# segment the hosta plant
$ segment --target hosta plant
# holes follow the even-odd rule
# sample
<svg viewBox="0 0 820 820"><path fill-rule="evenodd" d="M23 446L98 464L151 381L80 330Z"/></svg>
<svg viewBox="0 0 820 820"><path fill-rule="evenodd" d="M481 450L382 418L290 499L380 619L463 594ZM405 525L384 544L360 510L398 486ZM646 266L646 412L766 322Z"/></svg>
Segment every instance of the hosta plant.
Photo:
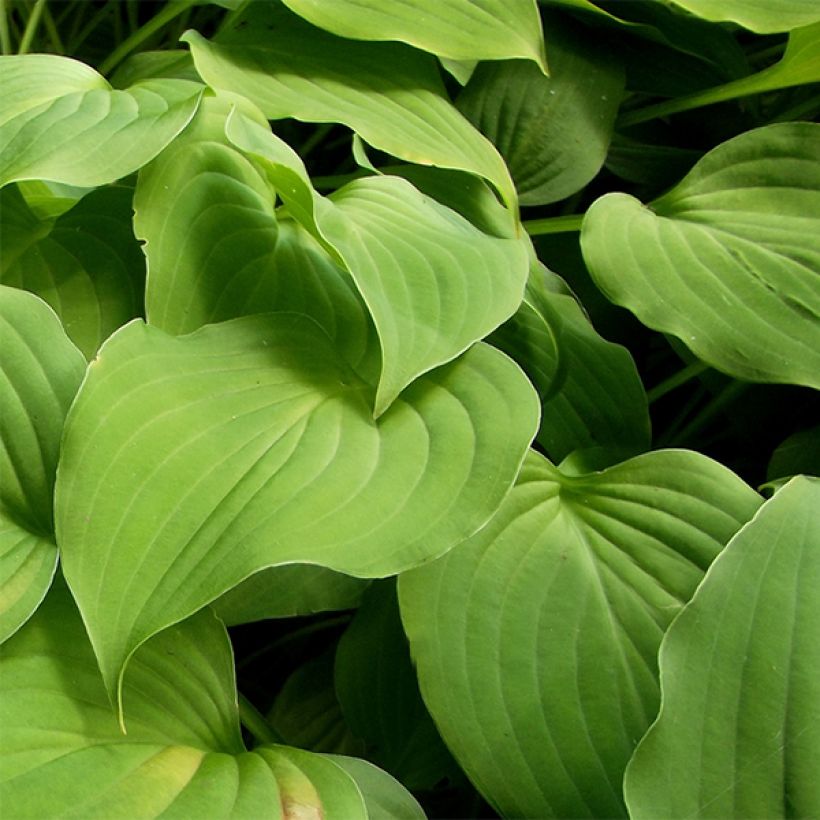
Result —
<svg viewBox="0 0 820 820"><path fill-rule="evenodd" d="M219 0L60 0L4 0L0 5L0 808L7 818L785 817L820 816L820 482L820 124L820 8L814 0Z"/></svg>

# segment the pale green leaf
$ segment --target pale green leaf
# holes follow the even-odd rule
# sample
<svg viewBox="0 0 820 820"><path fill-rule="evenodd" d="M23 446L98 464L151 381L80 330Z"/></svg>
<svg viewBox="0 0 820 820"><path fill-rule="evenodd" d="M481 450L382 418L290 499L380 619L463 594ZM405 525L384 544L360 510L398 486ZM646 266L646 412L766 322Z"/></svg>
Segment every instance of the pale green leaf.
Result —
<svg viewBox="0 0 820 820"><path fill-rule="evenodd" d="M282 6L274 3L253 3L212 42L189 30L182 38L191 48L197 70L212 87L241 94L255 103L269 119L294 118L308 122L337 122L349 126L371 145L410 162L470 171L491 181L511 207L517 201L512 180L498 151L449 103L434 57L399 43L368 43L342 39L309 25Z"/></svg>
<svg viewBox="0 0 820 820"><path fill-rule="evenodd" d="M602 472L579 475L562 466L560 471L532 452L515 486L486 528L432 564L401 574L398 584L401 609L424 699L447 745L477 788L502 815L513 817L625 817L621 788L622 774L637 742L654 718L659 702L656 656L665 628L696 588L707 567L738 528L753 515L762 499L731 472L696 452L660 451L639 456Z"/></svg>
<svg viewBox="0 0 820 820"><path fill-rule="evenodd" d="M392 579L375 583L366 591L362 604L338 644L335 663L335 689L347 724L356 736L363 739L369 752L367 756L414 791L432 789L455 766L423 703L400 617L396 597L395 583Z"/></svg>
<svg viewBox="0 0 820 820"><path fill-rule="evenodd" d="M764 34L788 31L820 21L820 8L815 0L736 0L671 0L675 5L704 19L715 22L732 22L757 33Z"/></svg>
<svg viewBox="0 0 820 820"><path fill-rule="evenodd" d="M0 758L0 801L19 818L69 817L84 818L234 818L286 820L293 817L373 820L366 804L370 799L401 807L413 799L389 776L358 777L355 764L340 765L332 758L270 744L246 752L240 738L231 648L223 625L207 610L161 633L135 655L123 693L128 733L123 734L111 709L95 658L73 601L60 580L32 620L0 649L0 712L3 728L3 754Z"/></svg>
<svg viewBox="0 0 820 820"><path fill-rule="evenodd" d="M545 21L550 43L550 76L546 77L530 62L483 63L477 69L457 101L459 109L494 143L506 161L523 205L540 205L563 199L584 187L598 172L603 165L624 88L623 68L585 32L554 15Z"/></svg>
<svg viewBox="0 0 820 820"><path fill-rule="evenodd" d="M261 315L208 326L188 336L174 337L135 321L109 338L91 367L72 409L63 442L57 488L57 533L66 577L78 601L112 695L127 657L150 635L192 613L260 569L285 563L312 563L361 577L387 576L441 554L485 523L512 483L537 423L537 398L518 368L499 352L480 343L451 364L419 378L376 423L371 413L373 389L349 368L328 336L312 320L294 313Z"/></svg>
<svg viewBox="0 0 820 820"><path fill-rule="evenodd" d="M12 224L12 246L0 264L0 282L31 291L48 303L59 316L69 337L90 360L103 340L119 327L142 312L145 271L145 261L132 229L131 216L132 190L113 186L89 192L55 220L37 220L14 188L10 186L0 191L0 228L5 239L7 225ZM20 227L25 220L27 226L24 232Z"/></svg>
<svg viewBox="0 0 820 820"><path fill-rule="evenodd" d="M676 187L648 207L627 194L609 193L595 202L585 216L581 238L583 253L595 281L612 301L629 308L648 326L678 336L701 360L735 377L751 381L781 382L820 387L820 130L820 124L788 123L749 131L711 150Z"/></svg>
<svg viewBox="0 0 820 820"><path fill-rule="evenodd" d="M152 158L181 131L195 112L203 88L200 84L182 80L160 79L138 83L126 91L113 90L104 78L88 66L66 57L44 54L0 56L0 186L16 180L42 179L84 186L96 186L115 181L135 171Z"/></svg>
<svg viewBox="0 0 820 820"><path fill-rule="evenodd" d="M351 275L373 318L382 350L381 373L375 401L375 417L381 415L404 388L418 376L454 358L513 314L522 298L528 264L528 248L523 239L485 234L462 216L421 193L404 179L382 175L353 181L325 199L313 191L301 160L286 144L247 118L233 115L227 127L231 141L266 164L272 182L293 215L330 249Z"/></svg>
<svg viewBox="0 0 820 820"><path fill-rule="evenodd" d="M0 640L7 638L33 613L47 591L56 566L57 551L53 538L53 490L64 419L85 371L85 360L67 337L53 311L36 296L18 289L0 286L0 487Z"/></svg>
<svg viewBox="0 0 820 820"><path fill-rule="evenodd" d="M352 609L358 605L368 581L338 573L320 566L295 564L280 566L257 572L213 602L212 607L223 621L229 626L266 619L307 615L330 610Z"/></svg>
<svg viewBox="0 0 820 820"><path fill-rule="evenodd" d="M712 567L694 597L669 630L660 650L662 701L661 714L636 751L627 771L625 793L632 818L817 817L820 813L820 782L816 774L820 755L820 631L820 599L817 594L820 581L820 480L797 477L776 493L730 543Z"/></svg>
<svg viewBox="0 0 820 820"><path fill-rule="evenodd" d="M535 0L416 0L412 5L400 0L335 0L331 4L320 0L283 0L287 6L312 23L342 37L365 40L397 40L453 60L490 60L523 58L535 61L542 70L546 71L540 21Z"/></svg>

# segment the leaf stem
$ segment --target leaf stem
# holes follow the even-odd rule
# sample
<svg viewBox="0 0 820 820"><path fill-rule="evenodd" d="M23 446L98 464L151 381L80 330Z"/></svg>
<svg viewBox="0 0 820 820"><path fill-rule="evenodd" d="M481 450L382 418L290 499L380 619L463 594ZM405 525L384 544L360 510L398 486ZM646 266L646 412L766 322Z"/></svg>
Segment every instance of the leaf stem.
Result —
<svg viewBox="0 0 820 820"><path fill-rule="evenodd" d="M284 744L283 740L264 717L242 693L238 693L238 705L240 722L259 744Z"/></svg>
<svg viewBox="0 0 820 820"><path fill-rule="evenodd" d="M8 17L7 0L0 0L0 52L4 55L8 55L12 53L12 49L10 33L8 22Z"/></svg>
<svg viewBox="0 0 820 820"><path fill-rule="evenodd" d="M46 0L37 0L28 18L18 49L18 55L24 55L28 52L36 33Z"/></svg>
<svg viewBox="0 0 820 820"><path fill-rule="evenodd" d="M647 398L650 405L673 390L689 381L709 369L709 366L700 360L696 360L679 371L658 384L647 392Z"/></svg>
<svg viewBox="0 0 820 820"><path fill-rule="evenodd" d="M325 176L321 176L313 177L311 181L314 187L318 190L334 190L351 181L364 177L373 175L369 172L362 169L350 173Z"/></svg>
<svg viewBox="0 0 820 820"><path fill-rule="evenodd" d="M43 19L45 27L51 41L53 50L59 54L65 54L65 49L54 19L47 4L44 9Z"/></svg>
<svg viewBox="0 0 820 820"><path fill-rule="evenodd" d="M187 10L194 0L171 0L166 6L137 30L120 43L118 47L102 62L98 70L102 75L107 75L134 50L167 24Z"/></svg>
<svg viewBox="0 0 820 820"><path fill-rule="evenodd" d="M528 220L523 221L522 224L529 235L536 236L559 233L575 232L580 231L585 214L568 214L559 216L547 218Z"/></svg>

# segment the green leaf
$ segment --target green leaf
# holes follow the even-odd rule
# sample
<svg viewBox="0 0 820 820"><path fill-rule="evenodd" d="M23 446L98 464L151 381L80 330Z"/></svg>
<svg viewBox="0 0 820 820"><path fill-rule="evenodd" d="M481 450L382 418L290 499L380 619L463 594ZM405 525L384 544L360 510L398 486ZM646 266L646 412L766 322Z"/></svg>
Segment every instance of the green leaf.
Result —
<svg viewBox="0 0 820 820"><path fill-rule="evenodd" d="M220 618L229 626L267 619L307 615L330 610L341 610L355 608L368 584L366 580L352 577L318 566L293 564L280 566L257 572L213 602L212 607Z"/></svg>
<svg viewBox="0 0 820 820"><path fill-rule="evenodd" d="M342 37L364 40L396 40L453 60L490 60L522 58L534 61L542 71L546 71L540 20L535 0L417 0L411 6L401 0L334 0L333 4L318 0L283 0L289 8L315 25Z"/></svg>
<svg viewBox="0 0 820 820"><path fill-rule="evenodd" d="M363 602L338 644L335 666L335 686L342 712L351 731L367 743L368 756L413 791L432 789L455 765L422 701L399 613L394 580L374 583L365 593Z"/></svg>
<svg viewBox="0 0 820 820"><path fill-rule="evenodd" d="M0 706L4 730L4 753L0 761L0 800L21 819L60 816L123 818L187 817L232 818L286 817L369 818L365 800L386 798L399 804L412 798L384 774L373 796L361 794L369 784L350 774L332 759L285 747L265 745L247 753L240 738L230 642L221 623L207 610L157 636L134 656L124 693L128 733L123 735L111 710L90 644L72 599L60 581L31 621L1 649Z"/></svg>
<svg viewBox="0 0 820 820"><path fill-rule="evenodd" d="M451 751L477 788L501 815L515 817L624 817L621 777L635 745L655 716L659 701L656 655L664 630L695 589L708 565L741 524L751 517L762 500L734 474L696 452L660 451L643 455L599 473L574 475L567 464L560 471L532 452L514 488L487 526L435 563L402 574L398 582L401 611L426 704Z"/></svg>
<svg viewBox="0 0 820 820"><path fill-rule="evenodd" d="M260 569L285 563L311 563L362 577L386 576L439 555L484 524L512 483L537 423L537 396L516 366L492 348L479 344L451 364L416 380L376 423L370 412L373 390L345 364L332 340L311 320L297 314L267 314L208 326L188 336L174 337L135 321L112 336L100 351L73 406L65 432L57 490L57 532L66 577L79 603L112 697L126 659L148 636L192 613Z"/></svg>
<svg viewBox="0 0 820 820"><path fill-rule="evenodd" d="M795 478L762 507L756 517L739 532L713 566L694 597L669 630L661 648L660 661L663 701L660 715L636 751L627 771L625 793L632 818L682 817L812 817L820 814L820 782L817 778L817 762L820 757L820 632L820 599L817 595L820 578L820 483L815 479Z"/></svg>
<svg viewBox="0 0 820 820"><path fill-rule="evenodd" d="M0 56L0 186L16 180L43 179L83 186L98 186L120 179L135 171L152 158L181 131L195 112L203 88L200 84L181 80L161 79L142 82L125 91L113 90L103 77L90 67L69 58L44 54Z"/></svg>
<svg viewBox="0 0 820 820"><path fill-rule="evenodd" d="M596 282L614 303L630 308L647 326L678 336L701 360L737 378L753 381L792 383L820 387L820 196L820 126L808 123L787 123L748 131L708 152L679 185L647 207L626 194L612 193L599 198L586 213L581 236L583 255Z"/></svg>
<svg viewBox="0 0 820 820"><path fill-rule="evenodd" d="M418 376L454 358L513 314L521 300L527 276L528 250L525 239L486 234L457 213L426 196L403 179L384 175L352 181L326 200L313 191L301 160L279 139L247 118L233 115L227 127L231 141L266 165L270 179L293 215L316 235L349 271L372 316L379 338L383 359L373 415L380 416L402 390Z"/></svg>
<svg viewBox="0 0 820 820"><path fill-rule="evenodd" d="M0 408L0 642L15 632L35 610L49 587L57 562L57 551L53 538L53 489L64 419L85 372L85 360L66 336L55 314L38 297L21 290L0 286Z"/></svg>
<svg viewBox="0 0 820 820"><path fill-rule="evenodd" d="M362 755L365 749L365 743L354 735L345 721L336 693L333 680L335 645L329 650L299 666L288 678L276 698L266 719L285 742L313 752Z"/></svg>
<svg viewBox="0 0 820 820"><path fill-rule="evenodd" d="M563 199L584 187L598 172L603 165L624 88L624 74L621 66L582 30L573 27L555 15L546 20L550 46L550 77L545 77L532 63L519 61L481 64L457 100L459 108L471 122L495 144L509 167L522 205L540 205Z"/></svg>
<svg viewBox="0 0 820 820"><path fill-rule="evenodd" d="M687 11L704 19L715 22L733 22L759 34L764 34L788 31L820 21L820 9L814 0L777 0L776 4L768 0L671 0L674 4Z"/></svg>
<svg viewBox="0 0 820 820"><path fill-rule="evenodd" d="M800 431L791 435L776 448L772 456L767 469L767 480L771 481L777 479L802 474L820 476L820 425Z"/></svg>
<svg viewBox="0 0 820 820"><path fill-rule="evenodd" d="M278 3L250 3L243 14L210 43L194 31L186 32L182 39L189 44L198 71L211 87L241 94L255 103L270 120L292 117L307 122L337 122L348 126L374 147L411 162L469 171L490 180L511 207L516 201L515 189L499 152L449 103L434 57L398 43L367 43L342 39L307 24Z"/></svg>
<svg viewBox="0 0 820 820"><path fill-rule="evenodd" d="M56 220L37 220L13 186L0 190L0 225L5 239L7 225L11 223L12 247L0 265L0 282L31 291L46 301L59 316L69 337L89 360L93 357L103 340L119 327L142 312L145 266L143 255L133 233L131 218L132 190L121 187L100 188L87 194Z"/></svg>

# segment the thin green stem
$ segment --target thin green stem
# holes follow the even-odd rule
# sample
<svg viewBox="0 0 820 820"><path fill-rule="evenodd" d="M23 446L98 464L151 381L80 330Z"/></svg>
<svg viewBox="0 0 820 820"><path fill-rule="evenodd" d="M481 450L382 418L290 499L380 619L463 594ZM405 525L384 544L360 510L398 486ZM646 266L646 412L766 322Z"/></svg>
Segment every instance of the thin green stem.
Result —
<svg viewBox="0 0 820 820"><path fill-rule="evenodd" d="M346 174L313 177L311 181L314 187L318 190L335 190L343 185L360 178L373 175L364 169L359 170Z"/></svg>
<svg viewBox="0 0 820 820"><path fill-rule="evenodd" d="M677 436L678 443L682 445L701 433L703 429L712 419L719 412L728 404L735 400L738 396L748 389L750 385L743 382L733 381L722 390Z"/></svg>
<svg viewBox="0 0 820 820"><path fill-rule="evenodd" d="M99 72L104 75L108 75L113 69L136 49L163 27L187 10L194 0L172 0L165 7L146 23L117 46L102 63L99 68Z"/></svg>
<svg viewBox="0 0 820 820"><path fill-rule="evenodd" d="M242 724L259 744L284 744L284 741L264 717L243 694L238 693L239 718Z"/></svg>
<svg viewBox="0 0 820 820"><path fill-rule="evenodd" d="M805 99L782 111L770 120L770 123L787 122L803 119L814 119L820 112L820 95L816 95Z"/></svg>
<svg viewBox="0 0 820 820"><path fill-rule="evenodd" d="M4 55L12 54L12 47L8 21L8 17L7 0L0 0L0 51Z"/></svg>
<svg viewBox="0 0 820 820"><path fill-rule="evenodd" d="M65 54L65 49L54 19L47 4L44 10L43 18L45 27L52 44L53 51L58 54Z"/></svg>
<svg viewBox="0 0 820 820"><path fill-rule="evenodd" d="M584 216L584 214L569 214L553 217L540 219L526 220L522 223L527 233L532 236L536 236L559 233L575 232L580 231Z"/></svg>
<svg viewBox="0 0 820 820"><path fill-rule="evenodd" d="M666 395L673 390L701 374L710 368L708 365L698 360L696 360L679 371L658 384L647 392L647 397L650 404L656 401Z"/></svg>
<svg viewBox="0 0 820 820"><path fill-rule="evenodd" d="M300 148L299 153L303 159L323 141L335 125L335 123L325 123L319 125L305 141Z"/></svg>
<svg viewBox="0 0 820 820"><path fill-rule="evenodd" d="M115 7L110 4L106 4L95 13L78 32L72 34L69 39L68 53L75 54L79 48L85 41L95 28L109 15L113 12L116 13Z"/></svg>
<svg viewBox="0 0 820 820"><path fill-rule="evenodd" d="M36 0L35 4L28 18L18 49L18 54L23 55L28 53L34 39L45 4L46 0Z"/></svg>

